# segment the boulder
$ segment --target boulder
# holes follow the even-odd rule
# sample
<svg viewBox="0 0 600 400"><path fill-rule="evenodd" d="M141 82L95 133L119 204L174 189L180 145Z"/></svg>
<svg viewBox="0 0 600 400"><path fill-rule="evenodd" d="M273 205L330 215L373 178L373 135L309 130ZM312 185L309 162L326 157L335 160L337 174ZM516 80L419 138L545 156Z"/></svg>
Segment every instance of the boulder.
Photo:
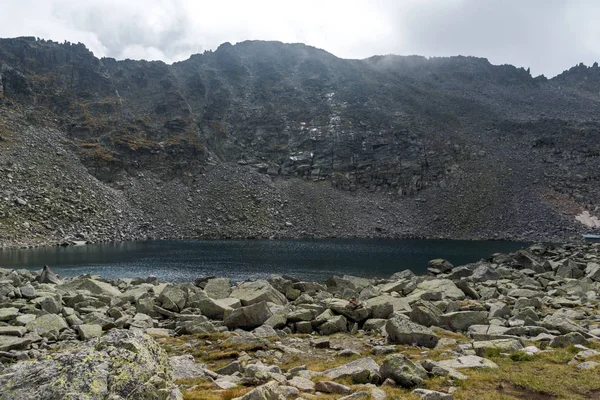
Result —
<svg viewBox="0 0 600 400"><path fill-rule="evenodd" d="M321 303L324 308L330 309L334 311L339 314L343 315L350 320L358 322L363 321L367 319L369 315L369 311L364 305L357 307L353 306L349 301L343 299L335 298L326 298Z"/></svg>
<svg viewBox="0 0 600 400"><path fill-rule="evenodd" d="M426 327L435 326L439 326L440 317L443 313L433 304L429 302L424 301L420 301L412 305L412 309L409 315L411 320L417 324L422 325Z"/></svg>
<svg viewBox="0 0 600 400"><path fill-rule="evenodd" d="M449 272L454 268L453 264L452 264L447 260L439 258L440 259L433 259L428 262L428 267L438 272L439 273L445 273Z"/></svg>
<svg viewBox="0 0 600 400"><path fill-rule="evenodd" d="M0 351L4 351L17 350L27 348L30 344L41 341L42 339L41 337L35 334L28 334L23 337L9 336L0 335Z"/></svg>
<svg viewBox="0 0 600 400"><path fill-rule="evenodd" d="M501 353L510 353L518 351L524 348L520 340L516 339L495 339L497 340L477 341L473 342L473 348L476 354L481 357L485 357L487 352L491 350L497 351Z"/></svg>
<svg viewBox="0 0 600 400"><path fill-rule="evenodd" d="M182 395L172 381L172 370L165 352L149 337L133 331L113 330L97 341L91 341L65 352L51 353L48 357L38 361L21 361L11 365L0 373L0 400L74 399L78 398L122 400L136 398L143 399L180 400Z"/></svg>
<svg viewBox="0 0 600 400"><path fill-rule="evenodd" d="M324 375L329 378L334 380L339 379L350 377L357 373L361 373L364 371L368 371L370 376L374 377L379 375L379 366L371 357L366 357L351 362L335 368L329 369L323 372Z"/></svg>
<svg viewBox="0 0 600 400"><path fill-rule="evenodd" d="M199 298L194 301L192 306L201 310L202 315L204 315L211 319L219 320L223 320L233 309L226 304L223 300L216 300L212 298L208 297Z"/></svg>
<svg viewBox="0 0 600 400"><path fill-rule="evenodd" d="M585 271L585 276L591 279L596 282L600 280L600 264L592 262L591 262L587 264Z"/></svg>
<svg viewBox="0 0 600 400"><path fill-rule="evenodd" d="M13 307L7 307L5 308L0 308L0 321L9 321L14 319L18 317L20 314L18 309Z"/></svg>
<svg viewBox="0 0 600 400"><path fill-rule="evenodd" d="M414 345L432 348L436 346L439 339L437 335L429 328L413 322L407 318L396 317L388 320L385 327L389 339L392 343Z"/></svg>
<svg viewBox="0 0 600 400"><path fill-rule="evenodd" d="M331 318L324 323L318 326L318 330L321 335L330 335L339 332L347 332L347 322L346 318L342 315L338 315Z"/></svg>
<svg viewBox="0 0 600 400"><path fill-rule="evenodd" d="M498 368L498 365L491 361L487 359L477 356L471 355L466 356L462 356L454 359L437 361L437 364L444 368L460 369L467 368Z"/></svg>
<svg viewBox="0 0 600 400"><path fill-rule="evenodd" d="M402 354L393 354L386 357L383 362L380 369L380 375L382 379L391 379L399 385L408 388L416 386L421 386L428 377L427 372L421 365L415 364Z"/></svg>
<svg viewBox="0 0 600 400"><path fill-rule="evenodd" d="M102 336L102 326L93 324L83 324L77 326L76 329L79 335L80 339L85 341L94 338Z"/></svg>
<svg viewBox="0 0 600 400"><path fill-rule="evenodd" d="M37 282L45 284L53 284L60 285L62 282L57 274L53 273L48 265L45 265L42 270L41 272L35 279Z"/></svg>
<svg viewBox="0 0 600 400"><path fill-rule="evenodd" d="M26 328L31 332L33 332L41 336L52 336L57 337L62 330L70 328L66 322L61 316L54 314L46 314L38 317L34 320L26 324Z"/></svg>
<svg viewBox="0 0 600 400"><path fill-rule="evenodd" d="M205 365L196 363L194 357L190 354L187 354L179 356L173 356L169 358L170 365L172 369L173 373L173 379L177 380L178 379L201 378L205 377L204 369Z"/></svg>
<svg viewBox="0 0 600 400"><path fill-rule="evenodd" d="M235 309L226 317L224 323L227 328L232 329L240 328L243 329L253 329L265 323L271 315L273 315L265 300L261 302L252 304L251 305Z"/></svg>
<svg viewBox="0 0 600 400"><path fill-rule="evenodd" d="M386 314L385 308L390 309L386 305L388 302L391 306L391 311L395 313L407 313L411 311L411 307L408 302L405 298L394 297L389 295L381 295L369 299L364 302L364 306L370 311L370 316L374 318L388 318L390 313Z"/></svg>
<svg viewBox="0 0 600 400"><path fill-rule="evenodd" d="M428 280L419 283L416 287L407 297L409 302L411 303L420 299L424 295L432 293L440 293L442 298L442 299L459 300L464 300L466 296L463 291L458 288L455 283L448 279L434 279Z"/></svg>
<svg viewBox="0 0 600 400"><path fill-rule="evenodd" d="M223 299L229 297L231 290L230 280L226 278L214 278L207 281L204 289L205 293L212 299Z"/></svg>
<svg viewBox="0 0 600 400"><path fill-rule="evenodd" d="M163 289L158 298L162 308L166 309L171 311L178 312L184 309L186 304L187 299L187 295L185 291L179 287L174 285L168 285Z"/></svg>
<svg viewBox="0 0 600 400"><path fill-rule="evenodd" d="M482 311L458 311L444 314L440 316L440 326L447 328L456 332L461 331L467 331L471 325L484 325L488 323L488 312Z"/></svg>
<svg viewBox="0 0 600 400"><path fill-rule="evenodd" d="M86 290L93 294L98 295L103 295L119 297L123 294L119 290L119 289L109 284L95 279L89 278L79 278L60 285L55 288L58 290L63 291L69 293L74 292L78 290Z"/></svg>
<svg viewBox="0 0 600 400"><path fill-rule="evenodd" d="M333 394L348 394L352 391L350 388L344 385L335 382L329 381L320 381L315 384L314 389L319 392Z"/></svg>
<svg viewBox="0 0 600 400"><path fill-rule="evenodd" d="M251 282L245 282L239 285L231 292L230 297L236 298L240 300L243 306L246 306L262 302L269 302L281 305L287 304L287 300L285 296L274 288L265 280L258 280Z"/></svg>

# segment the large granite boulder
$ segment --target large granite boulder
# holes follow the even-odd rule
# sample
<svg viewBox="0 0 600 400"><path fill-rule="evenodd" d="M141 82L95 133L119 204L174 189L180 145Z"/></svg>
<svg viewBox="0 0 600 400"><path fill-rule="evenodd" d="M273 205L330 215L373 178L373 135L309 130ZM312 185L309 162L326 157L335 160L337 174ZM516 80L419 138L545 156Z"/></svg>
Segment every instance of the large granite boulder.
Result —
<svg viewBox="0 0 600 400"><path fill-rule="evenodd" d="M240 300L243 306L246 306L262 302L269 302L281 305L287 304L287 300L285 296L274 288L265 280L259 280L251 282L244 282L233 289L229 297L232 297Z"/></svg>
<svg viewBox="0 0 600 400"><path fill-rule="evenodd" d="M70 327L67 323L61 316L54 314L46 314L38 317L34 320L26 324L26 328L30 331L35 333L41 336L51 336L58 337L59 333Z"/></svg>
<svg viewBox="0 0 600 400"><path fill-rule="evenodd" d="M365 357L353 361L338 367L332 368L323 372L324 375L330 379L342 379L347 377L351 377L358 373L364 373L364 371L368 371L369 375L374 378L379 375L379 366L373 359L369 357Z"/></svg>
<svg viewBox="0 0 600 400"><path fill-rule="evenodd" d="M439 339L437 335L429 328L413 322L409 318L396 317L388 320L385 327L389 339L392 343L414 345L422 346L430 348L434 348L436 346Z"/></svg>
<svg viewBox="0 0 600 400"><path fill-rule="evenodd" d="M262 325L273 315L270 309L265 301L235 309L225 318L224 323L227 328L232 329L240 328L243 329L253 329Z"/></svg>
<svg viewBox="0 0 600 400"><path fill-rule="evenodd" d="M185 307L187 299L187 293L181 288L175 285L168 285L163 289L158 298L162 308L172 311L177 312L181 311Z"/></svg>
<svg viewBox="0 0 600 400"><path fill-rule="evenodd" d="M215 278L207 280L204 290L209 297L213 299L221 299L229 297L231 290L230 280L227 278Z"/></svg>
<svg viewBox="0 0 600 400"><path fill-rule="evenodd" d="M400 386L408 388L422 385L428 376L427 372L421 365L415 364L403 355L401 354L393 354L386 357L381 366L380 373L382 379L386 379L390 378Z"/></svg>
<svg viewBox="0 0 600 400"><path fill-rule="evenodd" d="M172 381L172 371L167 354L149 337L135 331L113 330L97 341L91 341L72 349L49 355L49 358L38 361L22 361L10 366L0 373L0 400L87 399L99 399L124 400L133 398L159 400L175 400L182 399L181 394Z"/></svg>
<svg viewBox="0 0 600 400"><path fill-rule="evenodd" d="M488 312L482 311L459 311L455 312L447 313L440 316L440 325L445 328L458 332L459 331L467 331L470 326L475 325L486 325L488 322Z"/></svg>
<svg viewBox="0 0 600 400"><path fill-rule="evenodd" d="M434 279L428 280L419 283L413 291L407 296L407 300L411 303L420 299L424 296L433 294L434 293L439 293L442 299L457 300L463 300L467 297L464 292L458 288L454 282L448 279Z"/></svg>

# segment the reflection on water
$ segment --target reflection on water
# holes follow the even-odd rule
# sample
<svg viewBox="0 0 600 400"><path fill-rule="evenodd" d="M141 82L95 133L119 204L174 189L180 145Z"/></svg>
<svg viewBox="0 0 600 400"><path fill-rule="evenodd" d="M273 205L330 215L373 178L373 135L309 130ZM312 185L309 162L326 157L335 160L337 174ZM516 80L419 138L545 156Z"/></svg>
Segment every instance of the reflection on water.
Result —
<svg viewBox="0 0 600 400"><path fill-rule="evenodd" d="M73 247L57 247L0 251L0 266L6 268L24 268L37 271L46 263L61 276L71 276L83 274L96 274L108 279L117 278L155 275L162 281L191 281L200 276L223 276L238 280L263 278L273 274L286 274L306 280L322 281L331 275L387 276L408 268L417 273L423 273L427 266L427 261L434 258L446 258L456 265L473 262L497 252L512 252L524 247L527 243L501 241L400 240L352 239L347 240L335 239L331 240L301 240L157 241L120 242Z"/></svg>

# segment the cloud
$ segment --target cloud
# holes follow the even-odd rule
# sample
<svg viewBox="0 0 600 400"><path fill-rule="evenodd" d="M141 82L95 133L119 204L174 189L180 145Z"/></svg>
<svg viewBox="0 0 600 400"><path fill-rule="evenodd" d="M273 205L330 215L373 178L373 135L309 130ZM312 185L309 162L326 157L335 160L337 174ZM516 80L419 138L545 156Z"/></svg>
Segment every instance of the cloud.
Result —
<svg viewBox="0 0 600 400"><path fill-rule="evenodd" d="M363 58L378 54L418 54L427 56L472 55L486 57L496 64L510 63L518 66L531 67L532 73L552 76L580 62L590 64L600 58L600 26L596 22L600 9L600 2L593 0L531 0L520 2L508 0L305 0L301 2L267 0L204 2L189 0L78 0L21 0L3 5L0 17L0 37L33 36L60 41L82 42L98 56L154 60L159 59L169 63L186 59L192 54L215 48L222 43L256 39L306 43L324 49L343 58Z"/></svg>

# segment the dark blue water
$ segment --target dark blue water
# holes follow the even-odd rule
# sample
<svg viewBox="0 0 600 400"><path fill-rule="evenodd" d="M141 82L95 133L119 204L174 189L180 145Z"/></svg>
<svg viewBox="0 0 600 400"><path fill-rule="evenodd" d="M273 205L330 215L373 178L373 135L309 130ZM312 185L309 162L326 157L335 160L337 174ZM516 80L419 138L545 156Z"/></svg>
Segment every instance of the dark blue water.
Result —
<svg viewBox="0 0 600 400"><path fill-rule="evenodd" d="M401 240L354 239L350 240L329 240L175 241L146 241L99 244L76 247L57 247L0 251L0 267L36 270L47 264L62 277L84 274L96 274L109 279L128 277L145 277L153 274L162 281L191 281L202 276L221 276L239 280L263 278L273 274L286 274L305 280L323 281L333 275L381 276L387 277L394 273L408 268L417 273L424 273L428 260L435 258L446 258L456 266L476 261L497 252L512 252L525 247L527 243L500 241Z"/></svg>

